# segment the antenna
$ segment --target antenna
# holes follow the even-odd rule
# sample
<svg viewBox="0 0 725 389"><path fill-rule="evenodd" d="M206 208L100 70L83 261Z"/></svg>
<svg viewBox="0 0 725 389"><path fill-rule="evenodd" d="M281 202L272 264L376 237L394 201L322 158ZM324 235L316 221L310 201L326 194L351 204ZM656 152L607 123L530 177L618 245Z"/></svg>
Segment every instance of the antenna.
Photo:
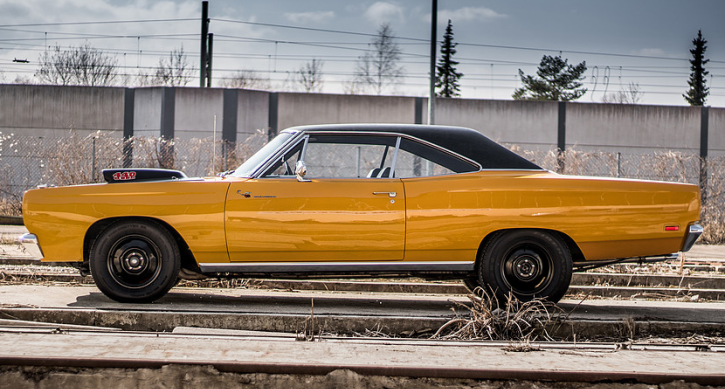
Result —
<svg viewBox="0 0 725 389"><path fill-rule="evenodd" d="M598 77L599 71L598 66L594 66L592 69L592 75L591 77L593 81L594 85L593 85L590 97L590 101L594 101L594 93L595 93L598 82Z"/></svg>
<svg viewBox="0 0 725 389"><path fill-rule="evenodd" d="M605 97L607 92L610 80L610 78L611 70L609 66L606 66L604 70L603 80L604 82L605 87L604 92Z"/></svg>

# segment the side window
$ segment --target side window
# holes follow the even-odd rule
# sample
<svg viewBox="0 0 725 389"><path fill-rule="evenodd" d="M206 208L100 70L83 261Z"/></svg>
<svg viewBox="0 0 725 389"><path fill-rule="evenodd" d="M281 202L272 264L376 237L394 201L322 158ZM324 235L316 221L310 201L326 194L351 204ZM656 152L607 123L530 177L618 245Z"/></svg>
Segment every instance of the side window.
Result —
<svg viewBox="0 0 725 389"><path fill-rule="evenodd" d="M460 158L440 150L412 140L403 138L400 144L400 149L397 156L395 171L395 176L401 178L433 176L476 171L480 169L478 166Z"/></svg>
<svg viewBox="0 0 725 389"><path fill-rule="evenodd" d="M307 178L383 178L386 171L390 173L395 150L397 137L391 136L349 135L317 135L311 134L307 146L304 152L304 161L307 167Z"/></svg>
<svg viewBox="0 0 725 389"><path fill-rule="evenodd" d="M301 154L304 143L304 141L300 141L295 147L288 151L271 166L266 170L268 171L261 176L267 178L280 178L282 177L291 178L295 177L294 169Z"/></svg>

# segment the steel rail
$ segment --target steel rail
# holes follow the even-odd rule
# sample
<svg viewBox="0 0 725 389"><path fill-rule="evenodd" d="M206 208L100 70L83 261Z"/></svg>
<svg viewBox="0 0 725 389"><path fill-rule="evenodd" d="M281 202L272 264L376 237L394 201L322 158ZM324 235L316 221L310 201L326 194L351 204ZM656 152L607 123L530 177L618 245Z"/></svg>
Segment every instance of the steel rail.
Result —
<svg viewBox="0 0 725 389"><path fill-rule="evenodd" d="M0 333L67 334L75 334L91 336L99 336L108 335L116 337L187 338L246 340L298 341L298 334L292 333L277 333L249 331L229 330L217 330L211 333L204 332L199 328L188 328L183 332L162 333L138 331L121 331L117 329L104 327L92 328L88 326L66 326L44 323L47 327L41 327L37 325L0 325ZM725 352L725 344L693 343L648 343L626 342L580 342L534 341L525 343L527 348L533 351L554 350L567 351L610 352L622 350L639 351L680 352ZM322 334L319 338L327 343L362 343L369 344L448 347L466 347L477 348L482 347L503 348L513 348L524 343L516 340L504 341L476 340L447 340L423 338L398 338L358 336L354 337Z"/></svg>
<svg viewBox="0 0 725 389"><path fill-rule="evenodd" d="M557 371L509 369L427 367L411 366L378 366L347 364L267 363L233 362L216 362L205 360L173 359L111 358L106 357L90 358L44 357L23 356L8 357L0 356L0 365L9 366L18 366L92 368L159 369L168 365L195 366L212 366L221 372L244 374L261 373L268 374L325 375L340 369L350 370L362 375L377 376L392 376L418 378L447 378L489 380L516 380L574 382L638 382L648 384L663 384L680 380L705 385L725 385L725 374L658 373L623 371L607 371L561 370Z"/></svg>

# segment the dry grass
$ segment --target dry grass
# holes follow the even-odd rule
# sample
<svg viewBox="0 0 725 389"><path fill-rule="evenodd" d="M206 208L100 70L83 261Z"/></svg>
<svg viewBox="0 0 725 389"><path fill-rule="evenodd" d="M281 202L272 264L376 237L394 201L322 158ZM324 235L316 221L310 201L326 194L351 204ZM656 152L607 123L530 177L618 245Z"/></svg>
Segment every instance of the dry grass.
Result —
<svg viewBox="0 0 725 389"><path fill-rule="evenodd" d="M221 171L235 168L265 144L267 139L266 131L259 130L242 139L234 146L212 138L174 139L168 140L158 137L136 137L125 141L116 134L100 131L89 134L71 130L64 137L34 137L0 133L0 214L20 216L23 192L39 185L60 186L103 182L101 171L107 168L121 168L124 160L123 149L132 146L133 153L133 166L138 168L155 167L178 169L190 176L211 176Z"/></svg>
<svg viewBox="0 0 725 389"><path fill-rule="evenodd" d="M501 304L493 295L483 292L479 287L473 293L468 295L469 304L453 302L460 311L454 310L455 316L436 331L430 338L458 340L507 340L527 343L536 340L540 337L550 340L545 328L549 324L558 319L562 312L561 309L550 303L537 299L526 302L520 301L510 294L505 304Z"/></svg>
<svg viewBox="0 0 725 389"><path fill-rule="evenodd" d="M311 305L310 314L301 324L302 328L297 330L295 339L298 341L321 341L322 337L322 331L319 324L317 319L314 314L314 299L311 299Z"/></svg>

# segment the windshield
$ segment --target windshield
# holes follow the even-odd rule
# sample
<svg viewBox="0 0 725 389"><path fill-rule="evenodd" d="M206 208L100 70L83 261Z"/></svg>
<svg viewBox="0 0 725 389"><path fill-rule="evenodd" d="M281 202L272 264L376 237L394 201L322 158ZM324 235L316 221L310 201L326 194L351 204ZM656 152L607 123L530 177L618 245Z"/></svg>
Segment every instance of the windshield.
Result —
<svg viewBox="0 0 725 389"><path fill-rule="evenodd" d="M235 171L232 175L238 177L251 177L255 170L280 148L284 144L295 135L295 133L289 132L282 132L246 161L238 168Z"/></svg>

